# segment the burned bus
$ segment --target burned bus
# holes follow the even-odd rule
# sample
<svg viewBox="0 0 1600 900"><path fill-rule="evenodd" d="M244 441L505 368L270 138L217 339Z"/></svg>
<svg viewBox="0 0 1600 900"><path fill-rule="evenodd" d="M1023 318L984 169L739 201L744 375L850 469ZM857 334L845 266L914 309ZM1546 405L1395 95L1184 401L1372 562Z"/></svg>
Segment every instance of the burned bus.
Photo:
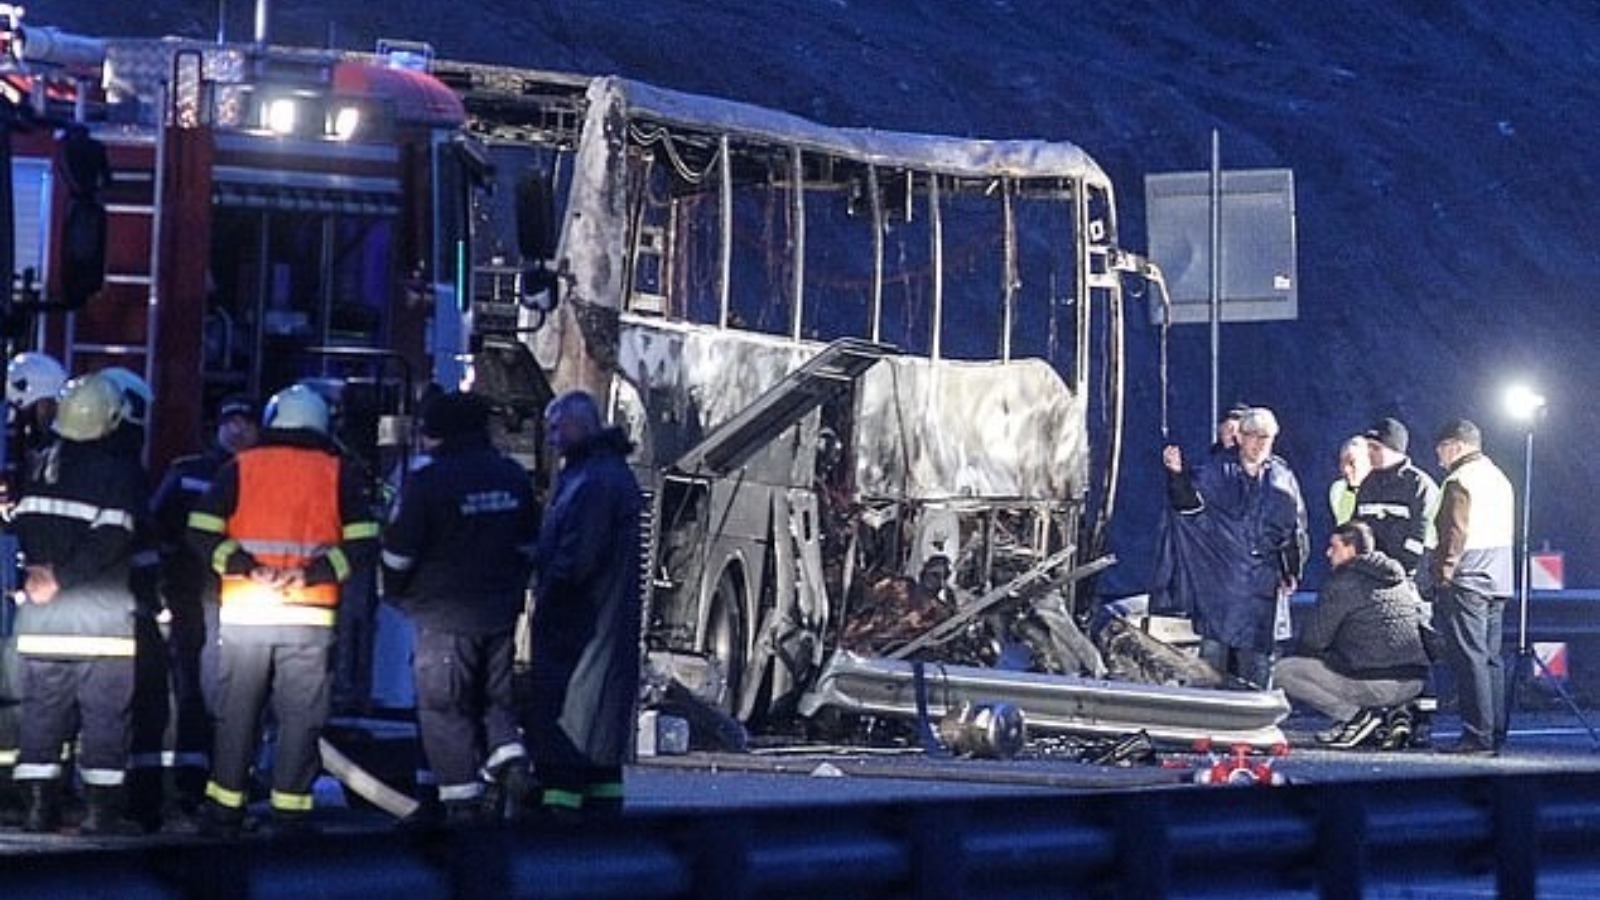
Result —
<svg viewBox="0 0 1600 900"><path fill-rule="evenodd" d="M547 375L550 391L584 388L604 400L640 445L633 463L653 494L647 639L651 675L747 722L939 715L982 700L1016 701L1035 727L1272 742L1286 707L1281 694L1110 679L1100 652L1084 635L1089 576L1112 563L1100 539L1114 506L1121 411L1120 333L1125 279L1160 288L1158 270L1118 247L1112 182L1088 154L1068 142L992 141L825 126L784 113L615 78L574 79L523 70L444 64L435 74L460 91L490 189L474 198L472 323L462 332L494 352L469 373L503 385L507 342L528 351L522 369Z"/></svg>

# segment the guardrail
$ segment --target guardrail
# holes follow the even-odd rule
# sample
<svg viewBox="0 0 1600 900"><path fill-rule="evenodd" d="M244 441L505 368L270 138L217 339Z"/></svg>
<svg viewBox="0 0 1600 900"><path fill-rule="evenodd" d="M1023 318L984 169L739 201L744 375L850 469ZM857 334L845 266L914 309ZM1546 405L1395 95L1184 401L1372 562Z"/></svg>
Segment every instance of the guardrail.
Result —
<svg viewBox="0 0 1600 900"><path fill-rule="evenodd" d="M632 815L601 823L544 823L428 835L394 834L328 835L298 840L148 846L14 858L0 875L4 896L41 900L99 895L146 900L401 898L774 898L927 898L1251 896L1548 896L1557 886L1569 896L1596 896L1600 878L1600 774L1534 775L998 798L814 808L721 809Z"/></svg>

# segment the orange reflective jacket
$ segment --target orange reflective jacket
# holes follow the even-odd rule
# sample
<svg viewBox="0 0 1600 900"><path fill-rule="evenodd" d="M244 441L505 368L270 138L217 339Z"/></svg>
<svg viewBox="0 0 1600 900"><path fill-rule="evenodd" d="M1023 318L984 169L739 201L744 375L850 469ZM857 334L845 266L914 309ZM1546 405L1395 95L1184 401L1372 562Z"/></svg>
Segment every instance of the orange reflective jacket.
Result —
<svg viewBox="0 0 1600 900"><path fill-rule="evenodd" d="M340 510L340 462L336 456L289 446L265 446L238 454L238 502L227 522L227 534L262 565L280 568L305 568L312 560L329 553L338 554L344 531ZM333 626L341 587L336 582L284 589L259 584L243 576L223 577L221 588L221 622L233 624Z"/></svg>

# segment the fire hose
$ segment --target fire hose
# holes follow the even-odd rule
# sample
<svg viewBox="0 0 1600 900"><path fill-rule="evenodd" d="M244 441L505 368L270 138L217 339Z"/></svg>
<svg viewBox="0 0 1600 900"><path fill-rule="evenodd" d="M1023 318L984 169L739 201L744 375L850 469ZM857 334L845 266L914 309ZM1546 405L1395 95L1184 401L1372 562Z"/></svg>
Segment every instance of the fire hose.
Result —
<svg viewBox="0 0 1600 900"><path fill-rule="evenodd" d="M381 810L402 820L414 813L420 805L415 799L395 789L352 760L325 738L319 738L319 750L323 768L337 779L342 785Z"/></svg>

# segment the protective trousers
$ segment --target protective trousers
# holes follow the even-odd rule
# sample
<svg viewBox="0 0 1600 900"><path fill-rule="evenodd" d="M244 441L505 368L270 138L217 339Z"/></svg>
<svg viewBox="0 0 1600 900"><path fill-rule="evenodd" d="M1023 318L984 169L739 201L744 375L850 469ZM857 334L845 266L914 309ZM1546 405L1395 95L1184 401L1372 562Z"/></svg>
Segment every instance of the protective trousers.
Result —
<svg viewBox="0 0 1600 900"><path fill-rule="evenodd" d="M166 776L170 772L178 805L189 808L200 801L209 764L210 722L201 693L199 668L204 623L174 617L166 635L152 617L140 615L135 619L136 663L129 782L130 810L136 819L147 824L160 820Z"/></svg>
<svg viewBox="0 0 1600 900"><path fill-rule="evenodd" d="M331 683L329 642L299 643L269 643L230 639L230 626L223 625L218 658L217 715L211 779L206 796L226 808L241 809L247 804L250 767L259 742L261 714L270 696L277 732L270 800L273 810L290 814L309 813L312 807L312 786L321 768L318 742L329 711Z"/></svg>
<svg viewBox="0 0 1600 900"><path fill-rule="evenodd" d="M23 691L19 762L13 773L14 780L57 779L62 775L61 752L64 743L79 737L78 771L85 785L111 787L123 785L128 756L129 725L135 666L130 657L105 657L67 660L24 656L22 660Z"/></svg>
<svg viewBox="0 0 1600 900"><path fill-rule="evenodd" d="M512 633L508 630L483 637L426 629L418 629L413 664L417 695L417 713L424 753L438 785L440 799L446 801L470 799L482 793L483 785L478 776L479 766L492 766L526 756L517 722L512 685Z"/></svg>

